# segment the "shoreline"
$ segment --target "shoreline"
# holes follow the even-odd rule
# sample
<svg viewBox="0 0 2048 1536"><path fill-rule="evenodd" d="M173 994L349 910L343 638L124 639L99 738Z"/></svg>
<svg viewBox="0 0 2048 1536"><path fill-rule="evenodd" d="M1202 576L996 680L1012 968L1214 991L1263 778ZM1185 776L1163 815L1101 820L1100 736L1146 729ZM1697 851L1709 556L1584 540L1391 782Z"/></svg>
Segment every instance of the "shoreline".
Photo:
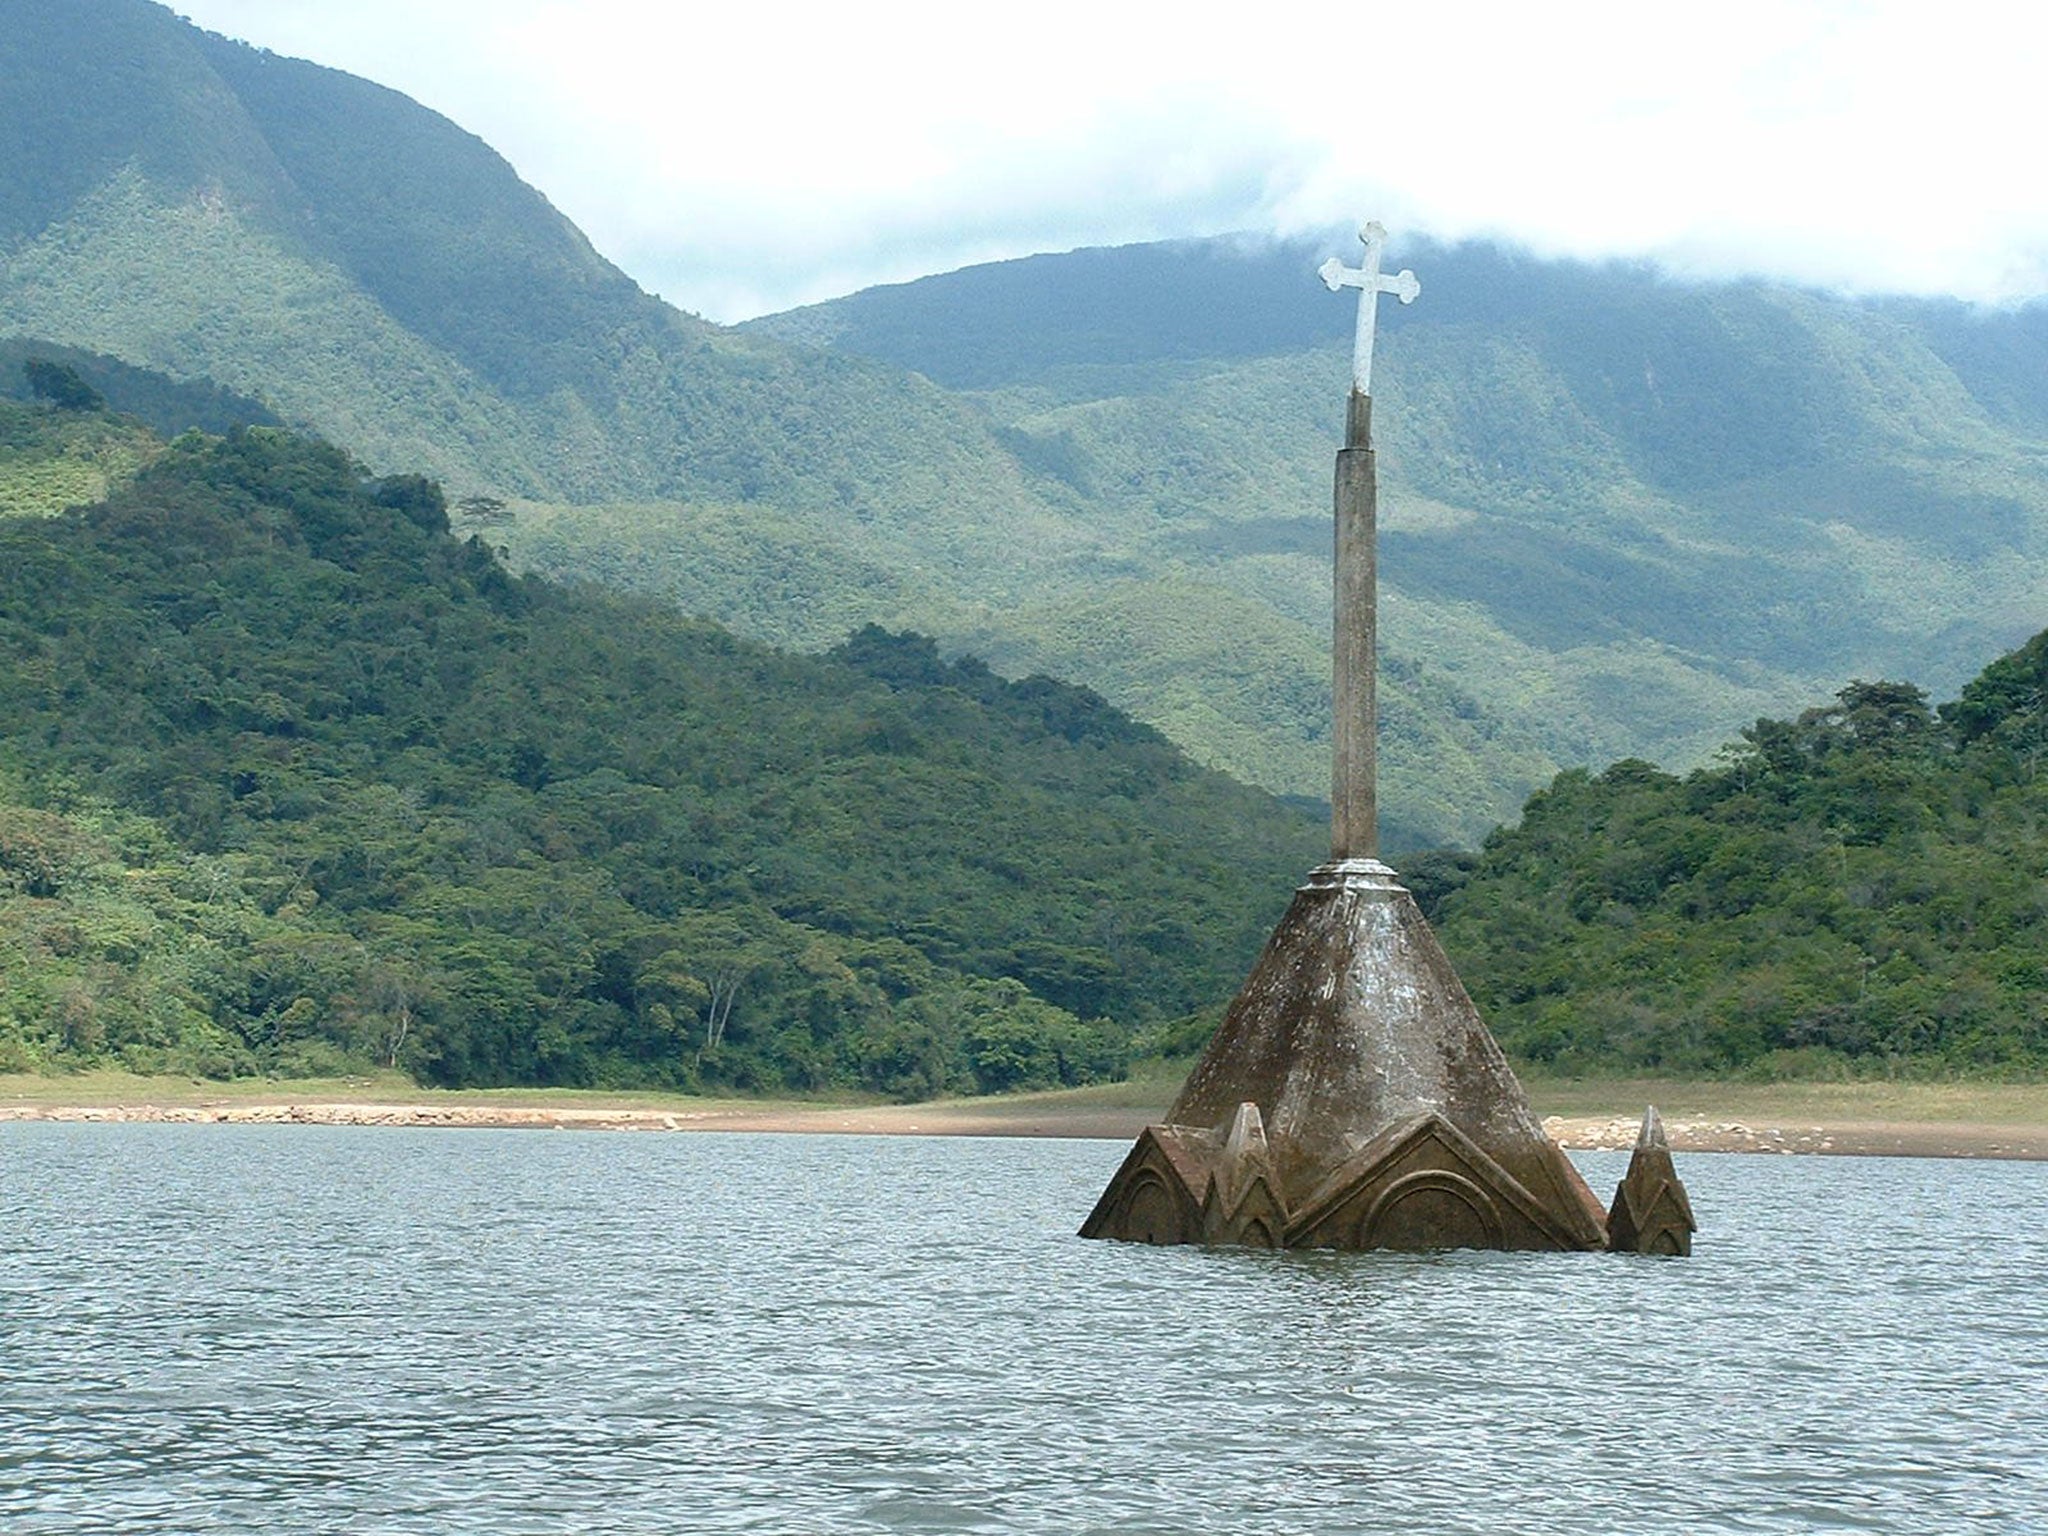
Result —
<svg viewBox="0 0 2048 1536"><path fill-rule="evenodd" d="M299 1096L78 1104L0 1099L0 1124L28 1122L351 1126L412 1128L1028 1137L1128 1140L1164 1114L1163 1104L1110 1103L1063 1095L1029 1095L1010 1098L896 1105L688 1104L440 1103L360 1101ZM2048 1125L1949 1119L1722 1116L1666 1113L1663 1120L1674 1152L1928 1157L2048 1160ZM1634 1144L1641 1116L1635 1113L1544 1115L1544 1130L1569 1151L1626 1150Z"/></svg>

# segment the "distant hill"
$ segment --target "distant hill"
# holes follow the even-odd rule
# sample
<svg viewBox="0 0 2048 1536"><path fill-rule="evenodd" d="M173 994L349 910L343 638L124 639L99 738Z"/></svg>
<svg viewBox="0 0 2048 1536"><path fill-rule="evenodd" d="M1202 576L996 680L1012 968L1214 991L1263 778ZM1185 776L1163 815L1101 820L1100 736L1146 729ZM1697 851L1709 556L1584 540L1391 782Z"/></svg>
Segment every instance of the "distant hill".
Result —
<svg viewBox="0 0 2048 1536"><path fill-rule="evenodd" d="M1188 760L1085 688L942 661L932 641L865 628L823 657L784 656L642 601L511 577L479 542L451 536L440 491L420 477L368 478L339 450L273 428L175 441L101 506L0 528L0 1069L117 1062L146 1071L330 1070L394 1061L433 1081L863 1086L894 1094L1079 1081L1115 1072L1146 1033L1231 994L1324 833L1317 821ZM47 417L0 401L0 435Z"/></svg>
<svg viewBox="0 0 2048 1536"><path fill-rule="evenodd" d="M148 0L11 0L0 36L0 336L46 339L257 401L385 471L435 474L481 534L523 568L632 588L775 642L824 649L861 622L919 629L1014 676L1038 670L1084 682L1214 766L1299 798L1327 793L1327 506L1351 310L1311 276L1331 243L1201 242L1030 258L866 293L730 331L643 294L485 144L397 92L200 32ZM1756 715L1791 709L1847 675L1913 675L1943 689L2044 617L2048 309L1984 317L1952 305L1854 303L1755 285L1682 287L1641 269L1541 262L1494 249L1414 247L1423 300L1387 311L1378 380L1385 503L1385 836L1392 847L1478 840L1559 768L1633 755L1688 765Z"/></svg>
<svg viewBox="0 0 2048 1536"><path fill-rule="evenodd" d="M1301 795L1324 793L1314 647L1293 622L1209 585L1166 593L1152 588L1142 528L1103 518L1055 474L1023 460L980 405L895 366L714 328L642 293L483 143L415 103L369 82L201 33L147 0L15 0L0 38L0 331L76 347L188 381L212 381L346 447L375 469L433 472L456 497L516 498L520 521L490 536L533 567L645 589L768 639L820 648L863 621L916 626L1029 673L1040 599L1100 613L1101 655L1069 658L1091 685L1170 731L1206 761ZM1440 709L1438 695L1395 679L1387 692L1404 716L1388 746L1391 834L1407 843L1476 836L1555 763L1475 698ZM1184 621L1189 600L1240 638L1205 671L1174 647L1148 657L1147 614ZM1140 682L1132 665L1172 677L1164 690Z"/></svg>
<svg viewBox="0 0 2048 1536"><path fill-rule="evenodd" d="M1479 701L1513 739L1562 764L1631 755L1695 763L1743 720L1812 695L1843 675L1915 675L1952 688L1989 652L2016 643L2048 616L2048 304L1993 314L1946 302L1850 301L1765 284L1680 285L1641 267L1540 261L1491 247L1412 245L1392 258L1419 271L1424 295L1412 308L1383 303L1376 375L1383 489L1384 647L1390 667L1435 684L1438 704ZM1329 464L1354 303L1323 291L1312 269L1344 240L1318 242L1203 241L1035 257L873 290L754 323L750 329L896 362L981 399L1019 459L1060 480L1103 524L1144 529L1133 577L1226 591L1297 631L1305 659L1323 626ZM1099 664L1064 595L975 636L999 660L1085 674ZM1283 667L1270 661L1258 693L1286 692Z"/></svg>

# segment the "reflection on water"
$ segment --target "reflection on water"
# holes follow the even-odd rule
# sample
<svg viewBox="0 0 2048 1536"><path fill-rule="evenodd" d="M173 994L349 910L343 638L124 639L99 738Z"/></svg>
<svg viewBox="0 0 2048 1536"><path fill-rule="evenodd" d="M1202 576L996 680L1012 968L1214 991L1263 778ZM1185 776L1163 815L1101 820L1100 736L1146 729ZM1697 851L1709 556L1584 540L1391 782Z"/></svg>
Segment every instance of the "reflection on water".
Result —
<svg viewBox="0 0 2048 1536"><path fill-rule="evenodd" d="M1690 1262L1580 1255L1295 1255L1083 1243L1071 1234L1125 1151L1121 1143L230 1127L0 1125L0 1532L54 1532L968 1532L1121 1533L2030 1531L2048 1529L2048 1165L1693 1156L1682 1166L1704 1227ZM1580 1159L1603 1196L1626 1161L1616 1153Z"/></svg>

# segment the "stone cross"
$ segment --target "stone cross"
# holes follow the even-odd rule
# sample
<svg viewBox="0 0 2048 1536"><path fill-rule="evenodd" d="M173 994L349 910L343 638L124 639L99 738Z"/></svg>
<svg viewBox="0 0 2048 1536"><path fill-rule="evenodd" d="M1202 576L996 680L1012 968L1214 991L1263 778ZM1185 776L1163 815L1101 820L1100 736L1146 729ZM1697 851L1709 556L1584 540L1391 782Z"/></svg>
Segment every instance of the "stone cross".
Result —
<svg viewBox="0 0 2048 1536"><path fill-rule="evenodd" d="M1419 296L1420 286L1412 271L1405 269L1390 278L1380 272L1381 251L1386 235L1384 227L1374 220L1361 227L1360 237L1366 249L1361 268L1347 268L1334 256L1319 267L1319 275L1333 293L1350 286L1361 289L1353 361L1353 387L1360 395L1369 395L1372 351L1375 337L1377 297L1382 292L1394 294L1405 306Z"/></svg>

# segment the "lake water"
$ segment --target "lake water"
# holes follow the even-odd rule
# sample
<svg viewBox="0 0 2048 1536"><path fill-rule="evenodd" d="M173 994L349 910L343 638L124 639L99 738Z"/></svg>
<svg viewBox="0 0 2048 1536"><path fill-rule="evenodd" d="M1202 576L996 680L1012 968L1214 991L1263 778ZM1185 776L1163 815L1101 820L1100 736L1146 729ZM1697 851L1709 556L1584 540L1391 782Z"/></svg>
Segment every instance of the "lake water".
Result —
<svg viewBox="0 0 2048 1536"><path fill-rule="evenodd" d="M1085 1243L1071 1235L1126 1150L1105 1142L0 1124L0 1532L778 1533L1592 1533L2048 1531L2048 1164L1702 1156L1680 1159L1704 1228L1689 1262L1592 1255L1293 1255ZM1626 1159L1588 1154L1580 1163L1606 1196Z"/></svg>

